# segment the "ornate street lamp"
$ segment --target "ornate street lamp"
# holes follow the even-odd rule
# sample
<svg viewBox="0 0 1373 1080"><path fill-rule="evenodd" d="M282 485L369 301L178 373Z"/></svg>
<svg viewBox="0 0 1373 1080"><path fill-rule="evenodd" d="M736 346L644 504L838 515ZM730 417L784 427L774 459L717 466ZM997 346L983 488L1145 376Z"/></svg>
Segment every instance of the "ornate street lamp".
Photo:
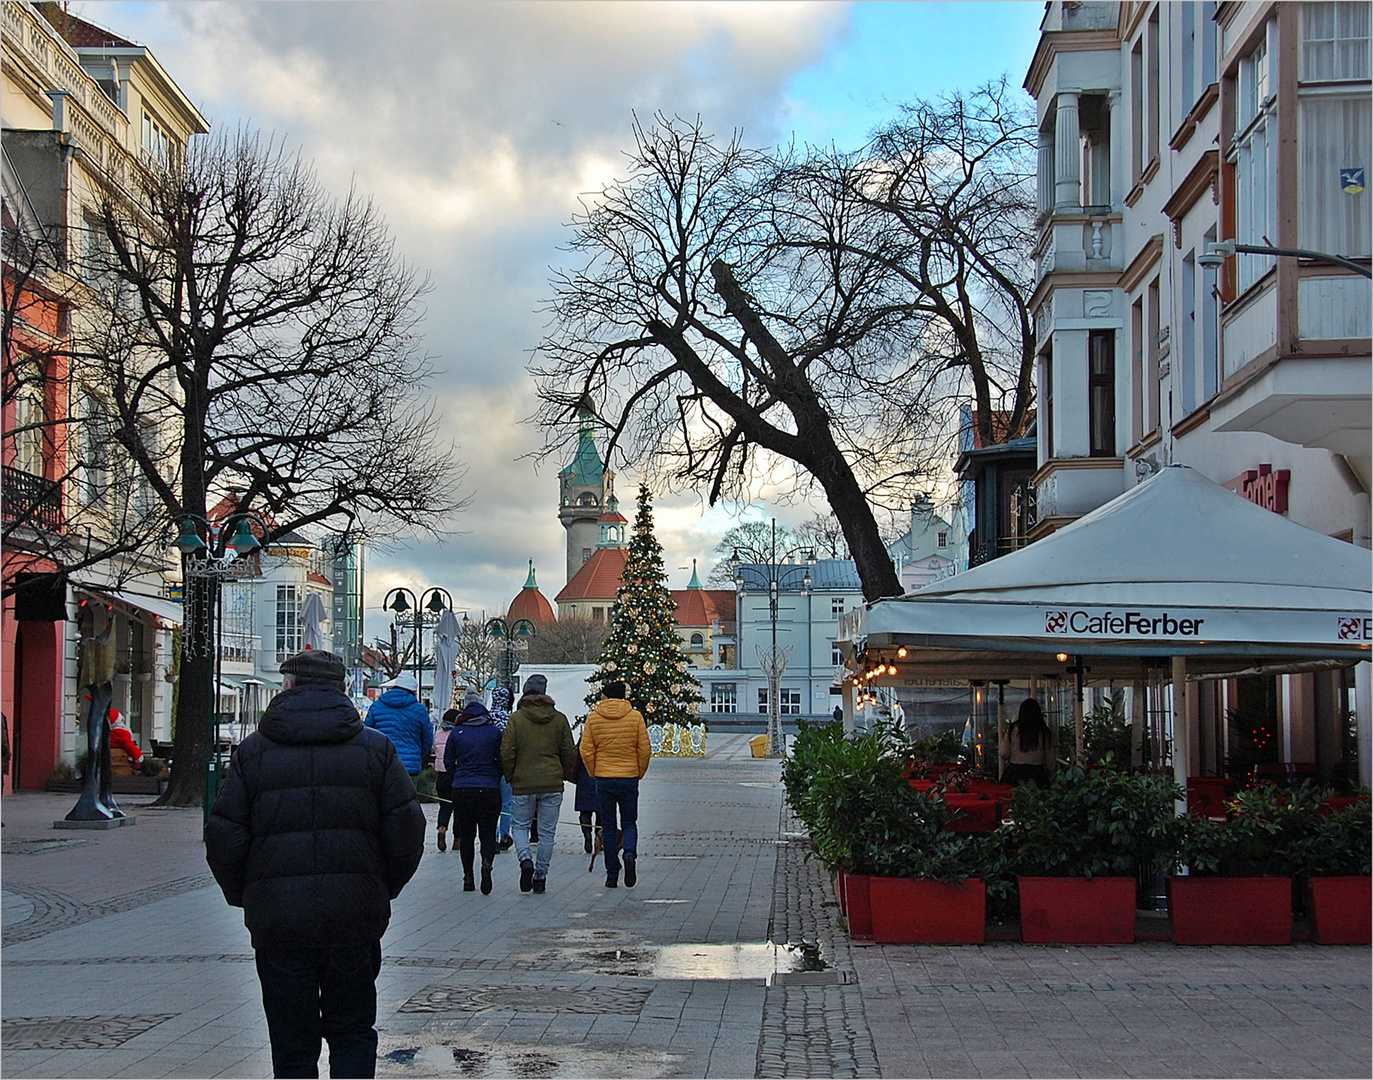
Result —
<svg viewBox="0 0 1373 1080"><path fill-rule="evenodd" d="M529 640L537 636L537 629L531 621L523 618L516 620L513 624L500 617L492 617L484 626L485 633L498 641L504 641L504 652L505 658L504 671L507 688L514 700L514 675L516 668L514 657L517 638L520 645L527 645Z"/></svg>
<svg viewBox="0 0 1373 1080"><path fill-rule="evenodd" d="M414 641L414 671L417 689L422 689L421 673L423 664L422 639L424 612L428 610L434 617L434 622L444 610L451 610L451 596L441 587L429 587L418 600L415 593L404 587L397 587L390 590L383 599L382 609L395 612L402 620L407 611L413 611Z"/></svg>
<svg viewBox="0 0 1373 1080"><path fill-rule="evenodd" d="M261 516L250 512L236 512L216 521L185 511L172 518L178 533L170 545L182 554L187 587L183 605L186 622L182 646L183 654L188 660L212 651L210 669L210 707L207 712L207 735L204 759L205 775L203 814L206 821L216 798L227 762L220 751L218 702L221 676L222 580L240 572L246 558L263 547L270 537L270 526Z"/></svg>
<svg viewBox="0 0 1373 1080"><path fill-rule="evenodd" d="M813 548L798 546L779 553L777 549L776 518L771 523L770 547L766 564L743 563L739 549L735 548L730 561L737 590L742 598L750 584L749 575L753 575L753 587L765 589L768 595L771 637L770 647L766 650L754 647L768 681L768 755L776 757L784 756L784 748L780 716L780 680L785 670L790 650L778 650L777 639L778 604L780 590L801 571L801 595L809 596L813 581L810 569L817 561ZM785 561L796 555L804 556L806 563L793 565ZM740 619L740 631L744 622Z"/></svg>

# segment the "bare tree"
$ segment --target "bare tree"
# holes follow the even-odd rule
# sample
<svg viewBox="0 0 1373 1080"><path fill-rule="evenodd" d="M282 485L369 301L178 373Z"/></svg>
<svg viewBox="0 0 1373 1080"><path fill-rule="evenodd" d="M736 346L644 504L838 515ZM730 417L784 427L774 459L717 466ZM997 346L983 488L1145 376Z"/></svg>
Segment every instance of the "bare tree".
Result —
<svg viewBox="0 0 1373 1080"><path fill-rule="evenodd" d="M768 562L772 542L772 527L770 522L758 521L747 521L728 529L712 551L715 561L706 579L706 584L719 588L734 589L733 569L729 562L736 553L746 562ZM803 542L784 525L778 524L776 534L776 545L782 552Z"/></svg>
<svg viewBox="0 0 1373 1080"><path fill-rule="evenodd" d="M818 558L846 559L850 557L842 526L833 513L816 515L797 526L794 531L798 541L812 549ZM879 522L879 533L884 535L881 522Z"/></svg>
<svg viewBox="0 0 1373 1080"><path fill-rule="evenodd" d="M554 623L541 625L536 636L529 641L527 664L578 664L595 663L599 657L608 628L605 623L586 618L563 618Z"/></svg>
<svg viewBox="0 0 1373 1080"><path fill-rule="evenodd" d="M953 429L953 403L971 394L989 425L991 410L1009 407L1022 425L1030 396L1029 337L1018 283L1027 279L1031 202L1028 117L1002 82L970 95L912 107L860 152L765 152L711 137L702 126L659 115L650 127L636 122L628 178L601 191L576 217L570 247L581 267L554 277L553 322L534 368L542 404L537 416L554 446L576 437L566 418L590 402L609 435L607 453L640 459L678 483L704 485L710 501L746 494L751 483L789 470L799 490L818 485L839 522L869 599L901 593L900 583L882 540L873 507L900 507L939 470Z"/></svg>
<svg viewBox="0 0 1373 1080"><path fill-rule="evenodd" d="M485 619L473 621L465 618L460 624L456 662L457 670L471 678L476 686L484 687L497 677L499 669L499 643L485 631Z"/></svg>
<svg viewBox="0 0 1373 1080"><path fill-rule="evenodd" d="M419 302L427 283L397 255L384 223L370 202L353 192L339 202L326 193L305 163L250 133L242 131L195 143L183 161L142 171L128 190L110 185L102 196L96 294L101 318L87 317L72 351L96 413L108 415L112 436L134 463L168 517L204 516L217 500L232 490L237 511L264 514L274 536L315 525L374 542L409 531L433 531L463 503L453 492L460 474L419 391L430 372L418 336ZM214 650L194 636L211 624L188 606L188 624L177 709L173 776L163 801L180 806L200 800Z"/></svg>

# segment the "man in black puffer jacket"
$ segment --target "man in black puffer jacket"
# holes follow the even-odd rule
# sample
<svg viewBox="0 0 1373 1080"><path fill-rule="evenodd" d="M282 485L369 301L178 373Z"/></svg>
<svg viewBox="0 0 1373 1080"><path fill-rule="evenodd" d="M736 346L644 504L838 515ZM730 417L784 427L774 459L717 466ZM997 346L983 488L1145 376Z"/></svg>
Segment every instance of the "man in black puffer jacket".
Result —
<svg viewBox="0 0 1373 1080"><path fill-rule="evenodd" d="M207 861L229 904L243 907L255 952L276 1077L316 1077L322 1038L328 1040L332 1077L374 1077L377 1041L375 979L381 964L380 940L391 917L390 903L414 874L423 853L425 819L413 785L389 738L366 728L345 691L343 660L331 653L313 650L291 656L281 667L287 688L270 702L256 730L237 749L205 829Z"/></svg>

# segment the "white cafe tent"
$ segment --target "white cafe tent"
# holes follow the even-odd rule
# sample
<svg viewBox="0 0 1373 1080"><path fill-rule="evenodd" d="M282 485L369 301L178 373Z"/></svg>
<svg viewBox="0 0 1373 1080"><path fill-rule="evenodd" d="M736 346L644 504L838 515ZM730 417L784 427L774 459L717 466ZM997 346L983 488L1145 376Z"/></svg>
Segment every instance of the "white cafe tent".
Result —
<svg viewBox="0 0 1373 1080"><path fill-rule="evenodd" d="M840 643L860 670L883 661L898 664L901 674L982 679L1037 677L1064 670L1062 655L1088 664L1093 680L1142 678L1147 669L1171 666L1175 695L1175 763L1182 778L1187 772L1185 695L1175 694L1188 676L1288 671L1370 659L1373 552L1309 530L1250 502L1184 466L1175 464L1040 542L904 596L880 601L845 616ZM1363 678L1359 712L1361 760L1367 753L1367 681Z"/></svg>

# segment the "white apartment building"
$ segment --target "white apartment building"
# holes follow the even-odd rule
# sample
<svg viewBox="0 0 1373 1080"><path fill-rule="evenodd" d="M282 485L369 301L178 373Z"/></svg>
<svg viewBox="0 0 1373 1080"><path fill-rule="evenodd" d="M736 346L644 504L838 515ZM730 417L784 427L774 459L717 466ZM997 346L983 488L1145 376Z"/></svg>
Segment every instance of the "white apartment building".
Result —
<svg viewBox="0 0 1373 1080"><path fill-rule="evenodd" d="M1173 462L1184 463L1274 511L1323 533L1368 547L1373 296L1368 278L1325 259L1251 254L1208 257L1217 241L1328 253L1368 267L1373 245L1370 235L1370 6L1366 3L1056 3L1048 4L1026 86L1036 101L1039 129L1039 214L1034 311L1039 361L1038 468L1023 527L1032 539L1047 535ZM1264 750L1279 762L1312 763L1323 780L1370 775L1368 663L1358 668L1202 682L1190 756L1200 773L1224 773L1228 762Z"/></svg>

